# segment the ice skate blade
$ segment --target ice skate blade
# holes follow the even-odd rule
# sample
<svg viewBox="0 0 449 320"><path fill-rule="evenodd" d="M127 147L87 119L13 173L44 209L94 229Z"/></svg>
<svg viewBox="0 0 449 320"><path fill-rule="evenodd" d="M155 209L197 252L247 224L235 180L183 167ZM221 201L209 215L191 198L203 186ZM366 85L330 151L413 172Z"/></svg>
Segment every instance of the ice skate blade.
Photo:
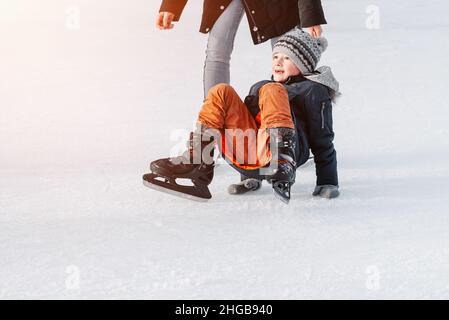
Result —
<svg viewBox="0 0 449 320"><path fill-rule="evenodd" d="M273 188L274 195L285 204L289 204L290 199L291 185L291 184L288 185L287 194L288 195L284 195L284 193L280 190L279 189L279 185L281 185L281 183L271 181Z"/></svg>
<svg viewBox="0 0 449 320"><path fill-rule="evenodd" d="M208 202L209 199L208 199L197 197L187 194L173 190L165 188L155 184L153 184L145 180L143 180L143 184L147 187L154 190L158 191L175 196L180 198L187 199L193 201L200 202L205 203L203 202Z"/></svg>
<svg viewBox="0 0 449 320"><path fill-rule="evenodd" d="M275 197L282 201L283 203L288 205L290 200L291 199L288 199L284 197L278 193L274 190L273 189Z"/></svg>

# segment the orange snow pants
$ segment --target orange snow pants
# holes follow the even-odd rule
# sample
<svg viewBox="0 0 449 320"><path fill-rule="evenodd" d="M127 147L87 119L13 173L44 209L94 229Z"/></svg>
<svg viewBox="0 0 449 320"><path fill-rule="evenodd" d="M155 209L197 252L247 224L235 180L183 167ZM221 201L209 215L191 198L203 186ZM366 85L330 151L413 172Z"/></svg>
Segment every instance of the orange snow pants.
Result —
<svg viewBox="0 0 449 320"><path fill-rule="evenodd" d="M208 128L217 129L221 135L221 141L218 141L222 154L229 162L242 169L253 170L263 167L271 161L271 153L269 149L270 138L267 129L283 127L295 129L292 117L287 91L281 83L269 83L261 87L259 94L259 102L260 112L255 119L246 106L232 87L226 84L219 84L210 89L199 114L198 123Z"/></svg>

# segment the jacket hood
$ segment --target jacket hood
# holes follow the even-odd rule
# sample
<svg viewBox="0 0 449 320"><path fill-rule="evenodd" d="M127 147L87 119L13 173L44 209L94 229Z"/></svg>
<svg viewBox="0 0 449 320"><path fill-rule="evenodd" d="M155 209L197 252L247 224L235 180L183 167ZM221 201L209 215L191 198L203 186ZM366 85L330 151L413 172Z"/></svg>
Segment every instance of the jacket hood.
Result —
<svg viewBox="0 0 449 320"><path fill-rule="evenodd" d="M331 68L328 66L322 66L318 68L311 74L304 75L305 78L311 81L319 83L329 88L331 93L331 96L332 100L341 95L340 91L339 90L339 83L336 79L332 72Z"/></svg>

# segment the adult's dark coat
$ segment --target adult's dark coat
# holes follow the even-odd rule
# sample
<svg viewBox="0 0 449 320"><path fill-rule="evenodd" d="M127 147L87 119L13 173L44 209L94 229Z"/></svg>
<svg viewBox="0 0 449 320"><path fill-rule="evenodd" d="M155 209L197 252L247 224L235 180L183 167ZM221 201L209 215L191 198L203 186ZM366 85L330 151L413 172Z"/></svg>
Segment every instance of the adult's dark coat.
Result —
<svg viewBox="0 0 449 320"><path fill-rule="evenodd" d="M253 41L256 45L267 40L281 35L298 25L304 28L319 25L326 24L325 18L320 0L242 0L248 20ZM200 32L207 33L211 30L217 20L232 1L233 0L204 0L202 18ZM163 0L160 8L160 12L170 12L176 15L174 21L179 21L182 12L188 0Z"/></svg>

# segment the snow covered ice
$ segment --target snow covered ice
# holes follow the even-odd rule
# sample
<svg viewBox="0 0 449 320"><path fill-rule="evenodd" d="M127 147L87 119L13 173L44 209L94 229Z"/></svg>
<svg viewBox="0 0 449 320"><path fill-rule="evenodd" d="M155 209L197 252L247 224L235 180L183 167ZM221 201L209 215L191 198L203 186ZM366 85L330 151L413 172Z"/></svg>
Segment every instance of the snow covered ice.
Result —
<svg viewBox="0 0 449 320"><path fill-rule="evenodd" d="M214 198L204 205L145 189L140 178L151 160L168 156L192 127L202 100L202 68L207 37L198 32L202 1L190 1L178 26L166 33L153 27L160 1L138 0L129 4L116 0L35 1L27 0L0 0L0 298L71 298L220 299L449 298L449 211L446 198L449 190L449 155L447 91L449 80L449 5L448 1L324 0L323 4L329 24L324 30L330 44L320 64L330 65L341 84L343 95L334 109L335 146L338 153L341 196L333 201L311 197L315 181L313 165L299 170L288 207L275 199L268 184L258 193L240 197L228 196L226 186L239 180L238 174L225 165L220 166L210 187ZM270 76L270 45L253 46L245 20L238 33L232 63L232 83L243 97L252 83ZM379 29L366 27L374 4L379 10Z"/></svg>

